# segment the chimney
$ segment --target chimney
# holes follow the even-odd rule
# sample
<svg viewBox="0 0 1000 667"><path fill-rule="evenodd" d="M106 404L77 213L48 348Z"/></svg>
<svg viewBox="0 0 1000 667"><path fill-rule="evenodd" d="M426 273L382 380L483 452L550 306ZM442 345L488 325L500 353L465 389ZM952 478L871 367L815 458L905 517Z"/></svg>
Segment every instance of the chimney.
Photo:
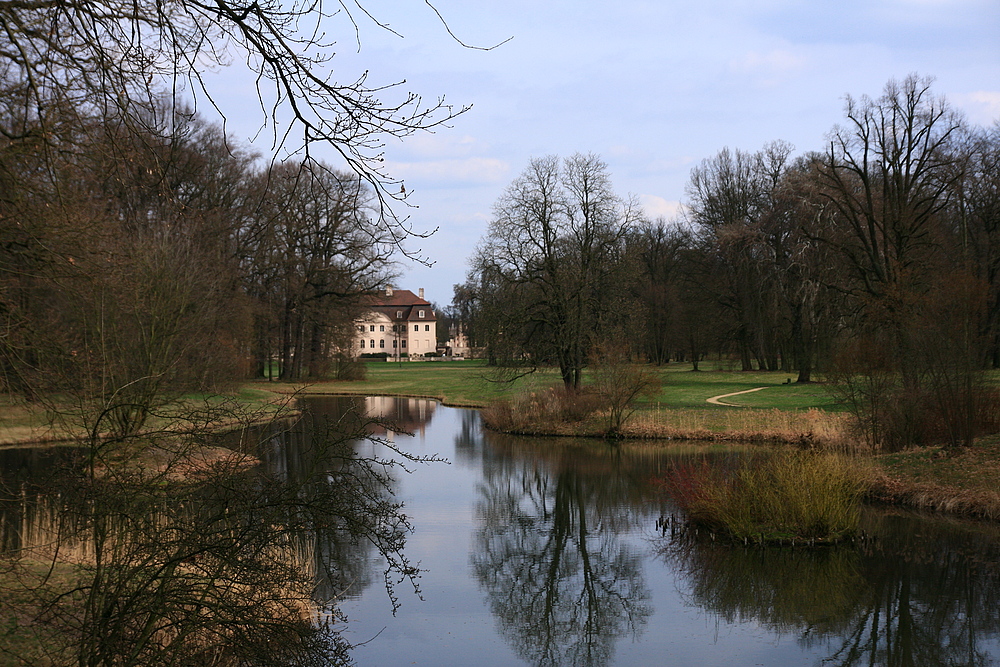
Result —
<svg viewBox="0 0 1000 667"><path fill-rule="evenodd" d="M385 296L390 298L393 294L393 289L391 285L386 285L385 290Z"/></svg>
<svg viewBox="0 0 1000 667"><path fill-rule="evenodd" d="M420 287L422 288L419 288L419 298L422 300L424 300L424 288Z"/></svg>

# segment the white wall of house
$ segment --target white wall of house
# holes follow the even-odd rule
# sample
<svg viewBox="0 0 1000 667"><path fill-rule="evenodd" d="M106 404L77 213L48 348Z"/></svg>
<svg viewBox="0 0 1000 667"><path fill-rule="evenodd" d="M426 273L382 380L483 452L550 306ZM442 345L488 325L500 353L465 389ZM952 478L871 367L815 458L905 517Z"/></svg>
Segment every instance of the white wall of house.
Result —
<svg viewBox="0 0 1000 667"><path fill-rule="evenodd" d="M394 321L383 313L375 311L370 312L362 319L356 322L357 335L354 345L354 354L379 353L386 353L392 356L407 354L411 356L422 356L436 350L437 334L433 311L429 308L423 309L415 307L408 322Z"/></svg>

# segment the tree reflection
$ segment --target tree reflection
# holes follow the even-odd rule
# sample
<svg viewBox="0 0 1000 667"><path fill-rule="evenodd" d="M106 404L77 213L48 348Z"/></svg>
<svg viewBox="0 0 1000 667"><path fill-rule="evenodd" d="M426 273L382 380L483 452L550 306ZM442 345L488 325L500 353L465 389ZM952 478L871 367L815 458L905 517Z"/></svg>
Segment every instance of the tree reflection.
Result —
<svg viewBox="0 0 1000 667"><path fill-rule="evenodd" d="M1000 532L994 527L971 524L960 529L945 522L871 514L866 519L868 533L877 536L854 547L828 548L816 550L730 547L687 533L674 537L664 551L665 557L680 568L688 582L691 600L728 622L757 621L777 634L797 633L800 643L809 647L826 647L829 652L821 664L841 666L929 667L958 665L977 666L995 664L1000 617Z"/></svg>
<svg viewBox="0 0 1000 667"><path fill-rule="evenodd" d="M417 570L402 553L411 526L394 496L396 459L420 460L398 451L395 459L381 454L393 446L347 426L364 425L360 416L335 423L305 415L293 428L278 422L226 436L207 426L197 431L143 436L143 458L109 460L100 471L88 470L73 456L64 457L56 478L6 475L0 496L0 615L15 619L8 630L27 640L29 654L11 653L26 664L129 665L164 664L328 665L349 663L348 645L338 632L341 620L335 601L349 590L356 593L371 582L370 554L375 551L385 563L385 586L395 603L394 585L406 580L416 585ZM206 453L228 453L215 459L205 459Z"/></svg>
<svg viewBox="0 0 1000 667"><path fill-rule="evenodd" d="M535 665L602 665L610 663L615 640L625 635L639 635L650 614L649 594L642 577L639 555L617 539L616 524L623 523L607 493L616 487L601 475L588 477L567 465L550 474L539 461L504 461L486 465L478 513L482 526L477 535L477 548L472 558L475 574L487 593L492 612L499 621L503 633L523 659Z"/></svg>

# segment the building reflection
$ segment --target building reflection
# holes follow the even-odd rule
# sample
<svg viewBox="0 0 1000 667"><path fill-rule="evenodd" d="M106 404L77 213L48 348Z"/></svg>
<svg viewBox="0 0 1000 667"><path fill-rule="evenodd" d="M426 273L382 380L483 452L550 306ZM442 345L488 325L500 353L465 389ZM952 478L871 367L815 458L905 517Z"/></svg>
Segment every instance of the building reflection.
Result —
<svg viewBox="0 0 1000 667"><path fill-rule="evenodd" d="M411 398L376 396L364 398L365 413L372 421L371 430L374 434L393 439L396 433L403 433L424 435L426 425L430 423L438 404L436 400L420 398Z"/></svg>

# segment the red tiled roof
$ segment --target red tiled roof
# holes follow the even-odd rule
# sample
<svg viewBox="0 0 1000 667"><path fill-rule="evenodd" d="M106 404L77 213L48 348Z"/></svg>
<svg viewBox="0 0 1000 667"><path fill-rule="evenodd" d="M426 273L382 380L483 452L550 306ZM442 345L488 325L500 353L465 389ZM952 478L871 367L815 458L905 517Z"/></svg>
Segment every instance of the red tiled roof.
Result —
<svg viewBox="0 0 1000 667"><path fill-rule="evenodd" d="M407 290L393 290L392 296L386 296L385 291L376 292L370 296L370 305L373 306L430 306L429 302L419 297L411 291Z"/></svg>
<svg viewBox="0 0 1000 667"><path fill-rule="evenodd" d="M410 290L393 290L392 296L388 296L382 291L371 294L368 298L369 308L382 313L391 320L400 321L422 321L431 322L436 321L436 316L429 302L419 297ZM424 310L424 317L419 317L419 310ZM397 316L397 312L402 314Z"/></svg>

